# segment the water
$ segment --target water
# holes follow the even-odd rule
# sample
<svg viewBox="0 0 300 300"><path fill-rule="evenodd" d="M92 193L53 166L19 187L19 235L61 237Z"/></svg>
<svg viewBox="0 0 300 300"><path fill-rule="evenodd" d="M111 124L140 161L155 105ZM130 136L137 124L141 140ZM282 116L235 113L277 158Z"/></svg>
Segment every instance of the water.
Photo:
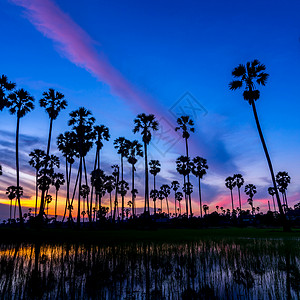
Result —
<svg viewBox="0 0 300 300"><path fill-rule="evenodd" d="M0 283L1 299L300 299L300 240L242 239L220 239L218 240L204 240L196 242L172 243L135 243L107 245L62 244L0 244Z"/></svg>

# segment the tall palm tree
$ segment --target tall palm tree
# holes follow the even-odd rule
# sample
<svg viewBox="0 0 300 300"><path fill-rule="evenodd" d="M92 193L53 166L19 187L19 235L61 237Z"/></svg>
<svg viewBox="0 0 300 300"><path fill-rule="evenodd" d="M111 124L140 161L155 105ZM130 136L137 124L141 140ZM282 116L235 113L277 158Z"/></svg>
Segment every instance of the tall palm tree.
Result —
<svg viewBox="0 0 300 300"><path fill-rule="evenodd" d="M269 187L268 189L268 193L272 196L273 203L275 213L276 212L275 199L274 198L275 192L274 187Z"/></svg>
<svg viewBox="0 0 300 300"><path fill-rule="evenodd" d="M122 207L121 218L123 222L124 220L125 213L124 202L124 197L126 196L127 192L129 189L129 185L125 180L121 180L120 182L119 180L119 184L118 191L120 194L122 198Z"/></svg>
<svg viewBox="0 0 300 300"><path fill-rule="evenodd" d="M225 186L229 189L230 189L231 194L232 208L232 212L234 209L233 196L232 192L233 188L236 186L236 183L233 177L230 176L226 178L225 181Z"/></svg>
<svg viewBox="0 0 300 300"><path fill-rule="evenodd" d="M149 213L150 213L149 202L149 190L148 169L148 151L147 147L151 141L152 135L151 131L157 131L158 129L158 123L155 119L155 116L152 114L147 115L144 113L138 115L136 119L134 121L135 126L133 130L134 133L141 132L142 138L144 144L145 166L145 198L144 213L148 212Z"/></svg>
<svg viewBox="0 0 300 300"><path fill-rule="evenodd" d="M1 75L0 80L0 111L1 111L7 106L8 102L7 96L6 93L13 90L15 88L16 84L12 82L9 82L7 76L5 75Z"/></svg>
<svg viewBox="0 0 300 300"><path fill-rule="evenodd" d="M115 193L114 210L113 221L115 221L116 217L116 213L118 209L118 196L119 190L118 192L119 182L119 167L118 165L114 165L112 166L111 166L113 170L112 175L114 176L115 180Z"/></svg>
<svg viewBox="0 0 300 300"><path fill-rule="evenodd" d="M116 139L115 138L114 145L115 149L119 150L117 152L119 155L120 153L121 163L121 181L124 181L124 165L123 163L124 157L128 157L129 153L130 141L128 140L124 137L120 137ZM124 198L125 194L124 193L120 193L122 198L122 222L124 218Z"/></svg>
<svg viewBox="0 0 300 300"><path fill-rule="evenodd" d="M190 198L191 195L193 191L193 186L190 182L186 182L183 186L183 188L182 188L185 194ZM193 216L191 213L191 217Z"/></svg>
<svg viewBox="0 0 300 300"><path fill-rule="evenodd" d="M75 161L74 157L76 156L79 157L78 149L77 144L76 135L75 133L71 131L72 132L65 132L64 134L60 134L57 138L57 144L58 148L62 153L65 158L66 186L66 199L64 213L63 217L62 222L64 221L67 209L68 207L69 213L69 221L73 220L72 215L70 199L70 183L72 171L72 166Z"/></svg>
<svg viewBox="0 0 300 300"><path fill-rule="evenodd" d="M38 179L38 175L40 170L42 166L42 164L45 160L46 154L43 150L37 149L35 149L28 155L32 158L29 160L29 164L36 170L36 193L35 212L35 217L37 212L38 193L38 185L37 183Z"/></svg>
<svg viewBox="0 0 300 300"><path fill-rule="evenodd" d="M69 113L71 118L68 123L69 126L72 126L72 129L76 136L78 152L79 152L79 170L78 168L79 182L78 191L81 190L82 178L82 171L84 167L86 186L87 184L87 174L85 164L85 157L92 147L93 145L93 141L95 138L95 133L93 127L95 120L92 116L91 112L83 107ZM80 226L81 211L80 208L80 193L78 192L77 219L77 225ZM91 220L91 212L88 211L90 222ZM89 202L87 196L87 202Z"/></svg>
<svg viewBox="0 0 300 300"><path fill-rule="evenodd" d="M112 203L112 196L111 194L112 192L115 188L115 177L112 175L110 175L106 177L105 182L105 188L107 193L109 194L110 198L110 204L111 220L112 218L112 210L113 212Z"/></svg>
<svg viewBox="0 0 300 300"><path fill-rule="evenodd" d="M136 140L129 142L128 149L128 161L132 166L132 188L131 192L132 196L132 210L133 218L135 215L135 208L136 208L135 204L136 192L134 178L135 170L135 164L137 163L138 157L143 157L142 145Z"/></svg>
<svg viewBox="0 0 300 300"><path fill-rule="evenodd" d="M256 193L257 193L256 188L256 186L252 184L247 184L245 187L245 191L246 195L250 196L249 197L248 202L250 205L252 209L252 213L254 211L253 206L253 198Z"/></svg>
<svg viewBox="0 0 300 300"><path fill-rule="evenodd" d="M58 192L61 186L64 185L65 181L64 176L62 173L55 173L53 177L53 184L55 188L56 192L55 197L55 222L57 219L57 208L58 196Z"/></svg>
<svg viewBox="0 0 300 300"><path fill-rule="evenodd" d="M19 213L21 225L23 225L23 221L21 205L20 199L19 186L20 188L19 179L19 135L20 119L26 115L29 112L34 109L34 99L28 92L23 89L20 89L15 91L8 96L7 105L11 114L17 114L16 139L16 162L17 184L17 194L16 196L18 204L19 209Z"/></svg>
<svg viewBox="0 0 300 300"><path fill-rule="evenodd" d="M242 175L240 174L234 174L233 178L234 178L236 185L238 189L239 204L240 210L242 210L242 206L240 193L240 189L243 185L244 183L244 179Z"/></svg>
<svg viewBox="0 0 300 300"><path fill-rule="evenodd" d="M182 132L182 137L183 137L185 141L186 153L187 158L189 158L188 144L188 140L190 136L190 132L195 132L194 123L192 119L188 116L181 116L181 117L177 119L178 128L177 126L175 129L175 131L181 130ZM191 217L193 215L192 210L191 194L189 194L190 213ZM188 172L187 177L187 182L190 183L189 174Z"/></svg>
<svg viewBox="0 0 300 300"><path fill-rule="evenodd" d="M79 192L83 199L83 211L81 213L83 217L83 222L84 224L85 217L84 217L86 213L85 208L85 201L90 193L90 189L88 185L83 184L81 187L81 190Z"/></svg>
<svg viewBox="0 0 300 300"><path fill-rule="evenodd" d="M180 192L176 192L175 195L175 201L178 201L179 205L179 213L181 216L181 201L183 197L183 194ZM176 214L177 216L177 213Z"/></svg>
<svg viewBox="0 0 300 300"><path fill-rule="evenodd" d="M15 200L17 192L17 187L15 186L8 186L6 190L6 194L7 194L10 201L10 222L11 224L12 214L12 202L14 198ZM21 191L21 189L23 187L19 187L19 191ZM22 191L22 195L23 193ZM23 191L23 189L22 190Z"/></svg>
<svg viewBox="0 0 300 300"><path fill-rule="evenodd" d="M191 164L190 159L186 156L180 156L176 161L176 168L177 172L181 175L183 175L184 181L184 187L186 183L186 177L190 172L191 168ZM186 210L186 214L187 218L189 216L188 211L188 200L187 195L185 192Z"/></svg>
<svg viewBox="0 0 300 300"><path fill-rule="evenodd" d="M161 165L159 161L157 160L150 160L149 164L150 168L150 174L154 175L153 176L153 190L156 190L156 178L157 174L161 171ZM156 214L156 202L155 204L156 199L155 199L154 204L154 214ZM152 196L149 197L153 199L154 199L154 198L150 197Z"/></svg>
<svg viewBox="0 0 300 300"><path fill-rule="evenodd" d="M282 193L283 201L283 203L285 203L287 209L288 207L286 192L288 186L291 181L291 178L286 171L281 171L283 172L278 172L276 176L276 183L277 181L279 191Z"/></svg>
<svg viewBox="0 0 300 300"><path fill-rule="evenodd" d="M160 190L163 194L166 200L167 209L168 213L169 216L170 214L169 209L168 198L169 194L170 196L170 186L166 184L163 184L160 188Z"/></svg>
<svg viewBox="0 0 300 300"><path fill-rule="evenodd" d="M229 85L230 90L236 90L240 88L245 84L245 89L243 95L244 99L251 105L253 112L256 124L265 154L269 168L276 197L278 206L284 229L284 231L289 231L290 227L285 216L280 199L277 187L271 159L267 148L259 121L255 105L255 101L259 99L260 93L256 88L255 84L266 86L265 85L269 76L265 71L266 67L257 60L256 59L251 62L247 62L246 65L241 64L232 71L232 74L235 79Z"/></svg>
<svg viewBox="0 0 300 300"><path fill-rule="evenodd" d="M201 187L201 183L200 181L207 172L206 170L208 169L207 160L201 157L197 156L198 157L193 158L192 163L192 173L198 178L199 196L200 213L201 219L202 217L202 204Z"/></svg>
<svg viewBox="0 0 300 300"><path fill-rule="evenodd" d="M174 197L175 195L174 199L175 209L175 214L177 217L176 202L177 199L176 198L176 193L180 187L180 185L178 181L175 180L171 182L171 188L172 188L174 192Z"/></svg>

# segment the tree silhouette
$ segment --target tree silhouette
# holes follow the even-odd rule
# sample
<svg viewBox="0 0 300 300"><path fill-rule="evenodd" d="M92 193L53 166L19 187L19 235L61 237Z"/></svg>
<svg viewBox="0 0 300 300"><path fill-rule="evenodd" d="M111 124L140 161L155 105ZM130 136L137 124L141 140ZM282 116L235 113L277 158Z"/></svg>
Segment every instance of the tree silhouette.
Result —
<svg viewBox="0 0 300 300"><path fill-rule="evenodd" d="M17 192L16 196L18 203L19 210L19 214L21 225L23 225L22 209L21 206L19 188L20 187L19 180L19 135L20 119L26 115L29 112L34 109L34 99L28 92L23 89L18 90L13 92L14 93L9 94L6 106L8 107L11 114L17 114L16 141L16 162L17 184Z"/></svg>
<svg viewBox="0 0 300 300"><path fill-rule="evenodd" d="M159 196L159 191L155 189L152 189L150 192L150 198L153 200L154 204L154 214L156 214L156 201Z"/></svg>
<svg viewBox="0 0 300 300"><path fill-rule="evenodd" d="M178 201L179 205L179 212L181 216L181 201L183 197L183 194L180 192L176 192L175 195L175 201Z"/></svg>
<svg viewBox="0 0 300 300"><path fill-rule="evenodd" d="M135 180L134 182L135 176L134 178L135 172L135 164L137 163L138 157L138 156L143 157L142 145L136 140L129 142L128 149L128 161L132 166L132 188L131 192L132 196L132 210L133 218L135 215L135 201L136 195L135 190L136 192L135 185Z"/></svg>
<svg viewBox="0 0 300 300"><path fill-rule="evenodd" d="M114 147L118 150L117 153L120 154L121 160L121 181L124 181L124 172L123 161L124 157L128 157L129 153L130 141L126 139L124 137L120 137L114 140ZM125 194L124 193L120 193L122 198L122 222L124 218L124 198Z"/></svg>
<svg viewBox="0 0 300 300"><path fill-rule="evenodd" d="M12 215L12 202L14 198L15 200L17 193L17 187L15 186L8 186L6 190L6 194L7 194L10 201L10 221L11 223ZM21 187L19 187L19 192L21 197L23 194L23 188Z"/></svg>
<svg viewBox="0 0 300 300"><path fill-rule="evenodd" d="M82 177L82 170L84 166L85 179L87 186L87 174L85 164L85 157L93 145L93 141L95 138L95 132L93 129L93 127L95 120L92 116L91 112L83 107L69 113L71 118L68 123L69 126L72 126L72 129L75 134L75 139L79 155L79 169L78 167L79 184L78 191L81 191ZM81 211L80 208L80 193L78 192L78 198L77 225L80 226ZM90 222L91 220L91 212L88 211ZM74 192L76 188L76 183L75 185ZM88 203L88 197L87 200Z"/></svg>
<svg viewBox="0 0 300 300"><path fill-rule="evenodd" d="M124 220L125 212L124 204L123 201L125 200L123 200L126 195L128 190L129 190L129 185L125 180L121 180L120 182L119 180L118 186L119 184L118 189L118 191L122 198L122 210L121 215L122 221Z"/></svg>
<svg viewBox="0 0 300 300"><path fill-rule="evenodd" d="M190 172L191 168L191 164L190 159L186 156L179 156L181 157L177 158L176 163L177 166L176 167L177 172L181 175L183 175L184 179L184 187L186 183L186 177ZM188 200L187 195L185 192L186 210L186 214L188 218Z"/></svg>
<svg viewBox="0 0 300 300"><path fill-rule="evenodd" d="M6 75L1 75L0 80L0 111L2 111L8 105L8 101L6 93L13 90L15 88L16 84L12 82L8 81L8 79Z"/></svg>
<svg viewBox="0 0 300 300"><path fill-rule="evenodd" d="M178 181L175 180L171 182L171 188L172 188L174 192L174 196L176 196L176 193L180 187L180 185ZM174 197L175 213L176 217L177 216L176 203L176 197Z"/></svg>
<svg viewBox="0 0 300 300"><path fill-rule="evenodd" d="M233 177L230 176L226 178L225 181L225 185L229 190L230 188L231 196L232 206L232 210L234 210L233 195L232 191L235 186L236 186L236 182Z"/></svg>
<svg viewBox="0 0 300 300"><path fill-rule="evenodd" d="M254 209L253 202L253 198L257 191L256 190L256 186L252 184L247 184L245 187L245 191L246 195L250 196L249 197L248 202L250 205L252 209L252 213L253 211L253 207Z"/></svg>
<svg viewBox="0 0 300 300"><path fill-rule="evenodd" d="M245 84L245 89L243 93L244 100L246 100L252 107L255 120L256 124L262 144L265 153L271 176L274 188L278 206L284 229L284 231L289 231L290 228L283 210L280 199L276 184L276 182L272 164L264 138L259 121L255 105L255 101L259 99L260 93L256 88L255 84L266 86L265 85L269 76L265 71L266 67L257 60L256 59L251 62L247 62L245 66L241 64L232 71L232 74L235 79L229 85L230 90L235 90L240 88Z"/></svg>
<svg viewBox="0 0 300 300"><path fill-rule="evenodd" d="M36 170L36 193L35 212L35 217L37 213L38 192L38 182L37 184L38 178L38 174L41 168L46 156L46 154L43 150L37 149L35 149L28 155L32 158L29 160L29 164Z"/></svg>
<svg viewBox="0 0 300 300"><path fill-rule="evenodd" d="M269 187L268 190L268 192L272 197L274 208L275 213L276 211L275 201L274 198L275 192L274 187Z"/></svg>
<svg viewBox="0 0 300 300"><path fill-rule="evenodd" d="M156 190L156 178L157 174L161 171L161 165L159 161L157 160L150 160L149 164L150 168L150 172L153 176L153 189ZM154 203L154 213L156 213L156 203Z"/></svg>
<svg viewBox="0 0 300 300"><path fill-rule="evenodd" d="M200 181L207 172L205 171L208 169L207 160L201 157L197 156L198 157L193 158L192 163L192 173L198 178L199 194L200 213L201 219L202 217L202 203L201 190L201 186Z"/></svg>
<svg viewBox="0 0 300 300"><path fill-rule="evenodd" d="M236 185L238 189L239 205L239 206L242 211L242 206L240 192L240 188L243 186L244 182L243 176L240 174L234 174L233 178L234 178Z"/></svg>
<svg viewBox="0 0 300 300"><path fill-rule="evenodd" d="M58 192L61 186L65 184L65 182L64 175L61 173L55 173L53 177L53 184L55 187L56 192L55 197L55 222L57 219L57 208L58 196Z"/></svg>
<svg viewBox="0 0 300 300"><path fill-rule="evenodd" d="M144 144L145 170L145 198L144 213L148 212L149 213L150 213L149 202L149 190L148 169L148 151L147 147L151 141L152 135L151 131L157 131L158 129L158 123L155 119L155 117L153 114L147 115L144 113L138 115L136 119L134 121L135 126L133 130L134 133L141 132L142 138Z"/></svg>
<svg viewBox="0 0 300 300"><path fill-rule="evenodd" d="M279 191L282 193L283 201L283 202L286 206L286 210L288 207L288 205L286 193L287 188L291 180L291 178L286 171L281 171L283 172L278 172L276 176L276 183L277 181Z"/></svg>
<svg viewBox="0 0 300 300"><path fill-rule="evenodd" d="M88 197L88 196L90 193L90 189L88 185L83 184L81 187L80 192L79 190L80 195L83 199L83 211L81 213L83 217L83 224L84 222L85 217L84 219L84 217L86 213L85 208L85 201ZM88 202L87 205L89 205Z"/></svg>
<svg viewBox="0 0 300 300"><path fill-rule="evenodd" d="M209 209L209 206L205 204L204 203L203 208L203 209L206 216Z"/></svg>
<svg viewBox="0 0 300 300"><path fill-rule="evenodd" d="M186 156L189 160L188 141L188 140L190 136L190 132L195 132L194 123L192 119L188 116L181 116L181 117L177 119L178 128L177 126L175 129L175 131L181 130L182 132L182 137L183 137L185 141L186 152ZM192 211L192 207L191 194L188 195L189 199L190 208L190 212L191 218L193 214ZM190 183L189 174L188 172L187 177L187 182Z"/></svg>
<svg viewBox="0 0 300 300"><path fill-rule="evenodd" d="M116 213L118 209L118 197L119 177L119 167L118 165L114 165L110 167L114 168L113 169L112 175L114 176L115 180L115 193L114 210L113 221L115 221L116 215Z"/></svg>
<svg viewBox="0 0 300 300"><path fill-rule="evenodd" d="M165 200L166 198L166 203L167 207L168 215L170 215L169 209L168 198L169 194L170 196L170 186L166 184L163 184L160 188L160 192L162 192L164 196Z"/></svg>
<svg viewBox="0 0 300 300"><path fill-rule="evenodd" d="M115 188L115 177L112 175L110 175L106 177L105 182L105 188L107 193L109 193L110 199L110 204L111 220L112 218L112 210L113 212L112 205L112 196L111 194L112 192Z"/></svg>

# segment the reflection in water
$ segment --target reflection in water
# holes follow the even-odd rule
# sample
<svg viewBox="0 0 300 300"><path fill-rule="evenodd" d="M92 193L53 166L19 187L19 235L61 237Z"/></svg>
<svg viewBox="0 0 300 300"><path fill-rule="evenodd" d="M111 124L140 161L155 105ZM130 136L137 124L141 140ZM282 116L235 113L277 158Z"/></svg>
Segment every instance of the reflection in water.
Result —
<svg viewBox="0 0 300 300"><path fill-rule="evenodd" d="M219 241L212 240L184 243L135 243L114 245L44 244L1 244L0 249L0 282L1 298L8 299L283 299L300 299L300 261L299 252L300 240L267 240L241 239L232 241L224 239Z"/></svg>

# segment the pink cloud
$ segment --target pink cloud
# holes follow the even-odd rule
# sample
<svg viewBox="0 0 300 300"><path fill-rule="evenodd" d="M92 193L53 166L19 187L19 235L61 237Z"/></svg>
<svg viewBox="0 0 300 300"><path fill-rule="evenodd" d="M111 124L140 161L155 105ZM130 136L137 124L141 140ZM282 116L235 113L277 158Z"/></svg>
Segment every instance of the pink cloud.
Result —
<svg viewBox="0 0 300 300"><path fill-rule="evenodd" d="M36 29L55 42L58 48L59 52L73 63L85 69L99 80L104 82L109 85L113 93L125 100L136 110L138 109L142 111L157 113L153 108L153 99L145 95L143 95L132 85L114 68L100 55L94 47L95 43L89 35L54 3L49 0L9 0L13 3L26 9L26 16Z"/></svg>

